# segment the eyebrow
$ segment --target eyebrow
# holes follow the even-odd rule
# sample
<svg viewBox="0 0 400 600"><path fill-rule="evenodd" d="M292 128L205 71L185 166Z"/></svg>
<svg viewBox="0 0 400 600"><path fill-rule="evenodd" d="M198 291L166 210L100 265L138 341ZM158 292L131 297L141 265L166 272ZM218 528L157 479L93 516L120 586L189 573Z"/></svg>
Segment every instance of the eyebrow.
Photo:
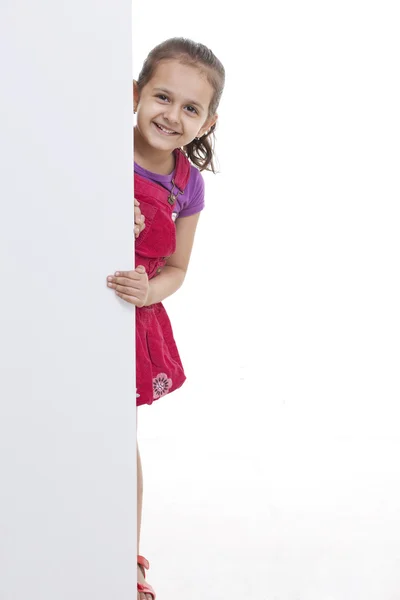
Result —
<svg viewBox="0 0 400 600"><path fill-rule="evenodd" d="M164 88L154 88L154 92L161 92L166 94L170 96L173 96L173 93L170 91ZM204 110L204 108L200 103L196 101L189 100L185 103L188 104L196 106L202 110Z"/></svg>

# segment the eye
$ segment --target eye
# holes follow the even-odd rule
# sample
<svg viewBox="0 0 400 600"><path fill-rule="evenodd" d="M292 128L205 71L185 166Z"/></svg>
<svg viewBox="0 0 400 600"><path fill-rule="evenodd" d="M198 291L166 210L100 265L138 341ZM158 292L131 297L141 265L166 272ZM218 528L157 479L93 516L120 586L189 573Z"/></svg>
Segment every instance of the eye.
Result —
<svg viewBox="0 0 400 600"><path fill-rule="evenodd" d="M194 114L198 114L198 113L197 109L190 105L189 105L186 107L190 113Z"/></svg>
<svg viewBox="0 0 400 600"><path fill-rule="evenodd" d="M156 97L163 101L168 100L167 96L163 94L157 94Z"/></svg>

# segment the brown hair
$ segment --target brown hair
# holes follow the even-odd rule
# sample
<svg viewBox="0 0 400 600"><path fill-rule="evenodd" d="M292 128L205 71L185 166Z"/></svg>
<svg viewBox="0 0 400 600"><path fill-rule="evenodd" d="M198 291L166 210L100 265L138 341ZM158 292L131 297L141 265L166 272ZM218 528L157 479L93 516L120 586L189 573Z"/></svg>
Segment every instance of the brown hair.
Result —
<svg viewBox="0 0 400 600"><path fill-rule="evenodd" d="M203 71L214 90L213 96L210 104L207 118L214 116L217 110L225 83L225 70L222 64L209 48L204 45L182 37L175 37L167 40L158 45L150 52L145 61L137 81L139 92L150 80L158 63L162 60L176 59L185 64L197 67ZM214 159L215 123L207 132L184 147L184 150L190 161L200 169L215 172Z"/></svg>

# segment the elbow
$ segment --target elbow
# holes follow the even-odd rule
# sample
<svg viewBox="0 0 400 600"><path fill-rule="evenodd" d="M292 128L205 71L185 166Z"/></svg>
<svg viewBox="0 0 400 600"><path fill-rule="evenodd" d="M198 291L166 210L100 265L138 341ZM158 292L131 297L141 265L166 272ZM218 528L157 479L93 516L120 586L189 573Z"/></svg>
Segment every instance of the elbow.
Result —
<svg viewBox="0 0 400 600"><path fill-rule="evenodd" d="M184 281L186 276L187 270L184 266L171 265L167 263L166 267L163 269L167 269L168 272L171 278L172 275L174 282L175 280L176 289L180 288Z"/></svg>
<svg viewBox="0 0 400 600"><path fill-rule="evenodd" d="M175 271L175 275L177 287L178 290L183 284L186 276L187 270L181 267L172 267Z"/></svg>
<svg viewBox="0 0 400 600"><path fill-rule="evenodd" d="M179 272L180 280L180 284L181 286L184 282L186 276L187 270L182 268L178 268Z"/></svg>

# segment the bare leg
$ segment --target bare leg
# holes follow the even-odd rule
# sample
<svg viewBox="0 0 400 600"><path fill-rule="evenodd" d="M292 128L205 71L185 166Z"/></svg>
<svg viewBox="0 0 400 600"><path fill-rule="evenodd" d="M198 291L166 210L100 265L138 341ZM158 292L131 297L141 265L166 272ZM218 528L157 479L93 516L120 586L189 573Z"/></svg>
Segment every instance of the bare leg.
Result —
<svg viewBox="0 0 400 600"><path fill-rule="evenodd" d="M143 478L142 467L138 444L137 445L137 554L139 554L141 525L142 515L143 493ZM137 596L137 600L153 600L152 595L141 592L138 592ZM137 570L137 580L140 584L145 582L144 574L141 568L138 565Z"/></svg>
<svg viewBox="0 0 400 600"><path fill-rule="evenodd" d="M139 451L138 442L137 444L137 554L140 554L139 550L140 544L141 523L142 517L143 493L143 476L141 460Z"/></svg>

